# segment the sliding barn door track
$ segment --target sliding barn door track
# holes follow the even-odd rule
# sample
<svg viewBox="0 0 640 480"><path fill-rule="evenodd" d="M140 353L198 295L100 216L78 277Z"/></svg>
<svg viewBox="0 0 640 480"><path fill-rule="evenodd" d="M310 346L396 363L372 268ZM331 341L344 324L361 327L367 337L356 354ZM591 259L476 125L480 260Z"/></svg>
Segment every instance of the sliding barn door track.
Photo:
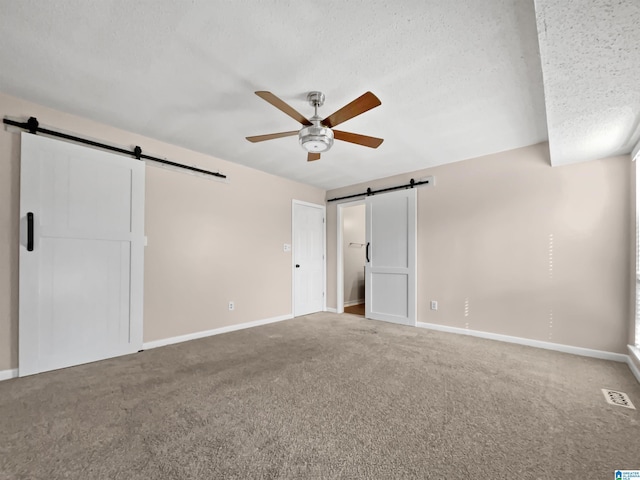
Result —
<svg viewBox="0 0 640 480"><path fill-rule="evenodd" d="M69 134L41 127L38 121L35 117L30 117L27 122L20 122L6 118L2 119L4 124L26 130L33 134L41 133L50 136L64 139L70 141L134 157L138 160L149 160L163 164L203 174L226 179L226 175L192 166L174 162L164 159L144 154L140 146L137 146L132 150L115 146Z"/></svg>

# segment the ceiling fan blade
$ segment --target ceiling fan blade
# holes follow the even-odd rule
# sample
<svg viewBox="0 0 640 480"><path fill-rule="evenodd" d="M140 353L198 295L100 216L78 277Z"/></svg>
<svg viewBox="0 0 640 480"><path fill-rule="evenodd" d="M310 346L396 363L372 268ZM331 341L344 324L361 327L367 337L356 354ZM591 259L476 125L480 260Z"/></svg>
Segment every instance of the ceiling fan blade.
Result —
<svg viewBox="0 0 640 480"><path fill-rule="evenodd" d="M297 135L299 131L288 131L290 132L285 132L269 134L261 135L256 136L246 137L247 140L254 143L273 139L290 136Z"/></svg>
<svg viewBox="0 0 640 480"><path fill-rule="evenodd" d="M373 137L347 132L337 130L333 130L334 136L335 139L344 141L368 147L373 148L377 148L384 140L380 138Z"/></svg>
<svg viewBox="0 0 640 480"><path fill-rule="evenodd" d="M266 91L256 91L255 94L280 110L295 120L304 125L309 126L313 124L309 120L286 103L282 100L270 92Z"/></svg>
<svg viewBox="0 0 640 480"><path fill-rule="evenodd" d="M323 120L322 119L322 124L331 128L382 104L381 102L372 92L366 92L366 93L337 111Z"/></svg>
<svg viewBox="0 0 640 480"><path fill-rule="evenodd" d="M312 161L319 160L321 156L321 154L319 153L313 153L309 152L308 155L307 161Z"/></svg>

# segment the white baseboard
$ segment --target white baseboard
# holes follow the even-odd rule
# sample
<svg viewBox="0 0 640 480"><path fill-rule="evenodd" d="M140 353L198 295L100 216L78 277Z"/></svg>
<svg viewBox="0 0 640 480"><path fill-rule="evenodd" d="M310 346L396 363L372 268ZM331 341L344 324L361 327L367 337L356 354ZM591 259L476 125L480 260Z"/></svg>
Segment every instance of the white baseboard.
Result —
<svg viewBox="0 0 640 480"><path fill-rule="evenodd" d="M326 311L332 313L337 313L337 309L335 308L328 307L327 306Z"/></svg>
<svg viewBox="0 0 640 480"><path fill-rule="evenodd" d="M625 363L629 362L628 355L573 346L524 338L473 330L469 330L464 328L447 326L429 323L417 322L418 327L452 333L468 335L493 340L517 344L567 353Z"/></svg>
<svg viewBox="0 0 640 480"><path fill-rule="evenodd" d="M290 314L275 317L222 327L215 329L163 339L143 343L143 349L145 350L192 340L230 332L254 327L287 320L294 317Z"/></svg>
<svg viewBox="0 0 640 480"><path fill-rule="evenodd" d="M0 371L0 381L8 380L14 378L18 377L18 369L10 369L6 370Z"/></svg>
<svg viewBox="0 0 640 480"><path fill-rule="evenodd" d="M640 384L640 370L637 364L640 364L640 351L632 345L628 345L629 352L628 359L628 365L630 369ZM634 362L634 357L637 362L638 363Z"/></svg>
<svg viewBox="0 0 640 480"><path fill-rule="evenodd" d="M362 299L355 300L349 301L345 301L344 303L344 307L354 306L355 305L363 304L365 303L365 299L364 298Z"/></svg>
<svg viewBox="0 0 640 480"><path fill-rule="evenodd" d="M584 348L511 336L461 328L422 322L417 322L416 327L446 332L473 336L493 340L558 351L578 355L626 363L635 377L640 383L640 370L632 359L634 355L640 364L640 354L633 346L629 345L629 355ZM282 321L294 318L291 314L250 322L243 323L200 332L143 343L143 349L150 349L196 339ZM18 376L18 369L0 370L0 381L9 380ZM327 307L326 311L336 314L336 309Z"/></svg>

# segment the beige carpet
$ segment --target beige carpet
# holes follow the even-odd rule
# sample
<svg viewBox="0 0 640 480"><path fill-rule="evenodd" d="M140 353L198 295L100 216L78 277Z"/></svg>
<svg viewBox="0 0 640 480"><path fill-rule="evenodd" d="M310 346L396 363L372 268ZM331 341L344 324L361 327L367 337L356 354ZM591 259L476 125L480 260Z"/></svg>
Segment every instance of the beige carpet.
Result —
<svg viewBox="0 0 640 480"><path fill-rule="evenodd" d="M350 315L317 314L312 316L147 351L131 356L0 383L0 479L291 479L316 478L381 479L414 478L427 479L611 479L615 469L640 468L640 417L638 411L607 405L600 390L605 387L625 391L640 408L640 387L626 365L519 346L372 321Z"/></svg>

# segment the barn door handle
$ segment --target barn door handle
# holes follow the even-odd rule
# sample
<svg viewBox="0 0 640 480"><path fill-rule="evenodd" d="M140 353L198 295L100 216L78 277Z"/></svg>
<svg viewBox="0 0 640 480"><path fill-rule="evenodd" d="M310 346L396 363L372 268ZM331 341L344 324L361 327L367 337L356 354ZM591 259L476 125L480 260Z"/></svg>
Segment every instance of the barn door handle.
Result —
<svg viewBox="0 0 640 480"><path fill-rule="evenodd" d="M28 212L27 215L27 251L33 251L34 247L34 215L32 212Z"/></svg>
<svg viewBox="0 0 640 480"><path fill-rule="evenodd" d="M295 265L296 268L300 268L300 265L298 264Z"/></svg>
<svg viewBox="0 0 640 480"><path fill-rule="evenodd" d="M370 242L368 242L366 248L366 260L368 264L370 261L369 254Z"/></svg>

